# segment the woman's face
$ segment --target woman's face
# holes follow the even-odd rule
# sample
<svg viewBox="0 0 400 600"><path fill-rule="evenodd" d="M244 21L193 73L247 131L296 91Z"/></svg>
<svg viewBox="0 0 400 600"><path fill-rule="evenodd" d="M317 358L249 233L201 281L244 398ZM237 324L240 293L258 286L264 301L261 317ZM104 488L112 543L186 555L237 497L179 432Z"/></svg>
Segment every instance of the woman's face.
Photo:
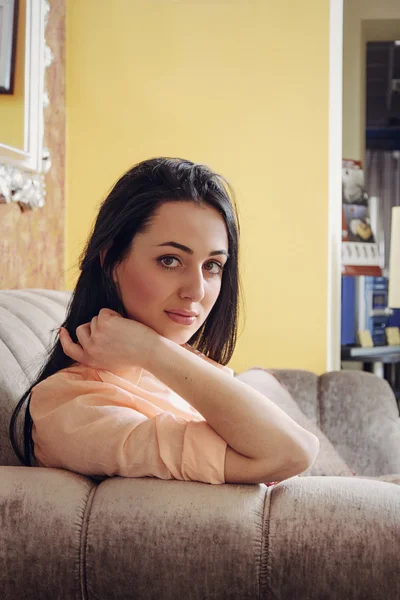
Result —
<svg viewBox="0 0 400 600"><path fill-rule="evenodd" d="M130 318L145 324L161 335L181 345L187 342L206 320L220 293L222 277L222 270L228 258L228 238L224 220L217 210L209 206L200 207L194 203L170 201L161 205L154 215L152 224L148 231L135 236L129 255L114 271L114 279L119 287L122 300ZM197 315L187 323L177 322L176 318L170 316L169 311L192 311Z"/></svg>

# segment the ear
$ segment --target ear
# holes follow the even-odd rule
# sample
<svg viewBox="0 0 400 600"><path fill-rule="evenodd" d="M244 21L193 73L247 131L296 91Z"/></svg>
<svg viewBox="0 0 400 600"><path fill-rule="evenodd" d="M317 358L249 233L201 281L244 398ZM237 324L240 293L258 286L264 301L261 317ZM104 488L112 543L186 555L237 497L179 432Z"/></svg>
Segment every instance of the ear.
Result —
<svg viewBox="0 0 400 600"><path fill-rule="evenodd" d="M101 267L103 267L105 258L110 248L110 246L108 246L108 247L102 250L99 255ZM118 283L117 279L113 271L113 279L114 283Z"/></svg>
<svg viewBox="0 0 400 600"><path fill-rule="evenodd" d="M106 251L105 250L101 250L99 255L101 267L103 267L105 254Z"/></svg>
<svg viewBox="0 0 400 600"><path fill-rule="evenodd" d="M100 254L99 256L100 258L100 262L102 268L104 264L104 260L107 253L109 249L109 247L106 248L99 252L101 253Z"/></svg>

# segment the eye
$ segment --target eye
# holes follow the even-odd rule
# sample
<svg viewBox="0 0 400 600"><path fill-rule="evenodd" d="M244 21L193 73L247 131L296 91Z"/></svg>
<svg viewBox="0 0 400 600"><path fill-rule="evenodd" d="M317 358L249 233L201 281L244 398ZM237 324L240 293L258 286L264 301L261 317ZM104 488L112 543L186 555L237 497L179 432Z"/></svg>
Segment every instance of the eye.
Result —
<svg viewBox="0 0 400 600"><path fill-rule="evenodd" d="M176 261L180 262L179 258L173 256L167 255L161 257L157 259L157 264L161 267L168 270L174 270L178 268L175 266L171 266L170 261ZM214 270L207 268L206 269L207 272L214 276L216 276L220 274L224 268L222 264L216 261L208 261L205 265L211 265L211 268L214 268ZM170 263L169 264L165 264L164 260Z"/></svg>
<svg viewBox="0 0 400 600"><path fill-rule="evenodd" d="M216 261L211 261L207 263L205 263L212 266L217 267L218 270L213 272L212 270L206 269L207 271L213 275L217 275L222 272L223 268L223 265L220 263Z"/></svg>
<svg viewBox="0 0 400 600"><path fill-rule="evenodd" d="M164 264L162 261L175 261L173 260L177 261L180 260L175 257L171 256L163 256L157 260L157 263L162 267L169 270L174 269L177 267L172 267L169 265Z"/></svg>

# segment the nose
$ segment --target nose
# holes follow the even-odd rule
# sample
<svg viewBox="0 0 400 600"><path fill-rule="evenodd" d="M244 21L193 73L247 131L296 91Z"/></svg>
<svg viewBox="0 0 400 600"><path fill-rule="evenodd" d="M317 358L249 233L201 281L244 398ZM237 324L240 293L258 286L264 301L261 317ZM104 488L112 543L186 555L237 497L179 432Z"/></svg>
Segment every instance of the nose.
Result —
<svg viewBox="0 0 400 600"><path fill-rule="evenodd" d="M180 298L190 298L194 302L200 302L204 297L205 290L204 289L204 280L203 273L201 267L198 269L188 270L186 277L180 288Z"/></svg>

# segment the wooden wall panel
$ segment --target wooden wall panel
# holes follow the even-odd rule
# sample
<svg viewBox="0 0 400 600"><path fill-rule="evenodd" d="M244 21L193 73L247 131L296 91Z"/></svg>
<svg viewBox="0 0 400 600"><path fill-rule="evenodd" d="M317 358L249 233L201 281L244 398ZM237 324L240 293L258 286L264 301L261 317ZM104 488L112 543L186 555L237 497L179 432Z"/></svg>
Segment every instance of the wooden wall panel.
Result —
<svg viewBox="0 0 400 600"><path fill-rule="evenodd" d="M46 73L46 79L50 105L45 112L45 137L44 142L50 151L52 166L46 177L46 205L42 208L22 212L17 204L0 205L0 253L1 257L0 280L0 289L42 288L53 289L64 289L64 233L65 215L64 192L65 170L65 0L51 0L48 24L46 30L46 40L54 55L54 59Z"/></svg>

